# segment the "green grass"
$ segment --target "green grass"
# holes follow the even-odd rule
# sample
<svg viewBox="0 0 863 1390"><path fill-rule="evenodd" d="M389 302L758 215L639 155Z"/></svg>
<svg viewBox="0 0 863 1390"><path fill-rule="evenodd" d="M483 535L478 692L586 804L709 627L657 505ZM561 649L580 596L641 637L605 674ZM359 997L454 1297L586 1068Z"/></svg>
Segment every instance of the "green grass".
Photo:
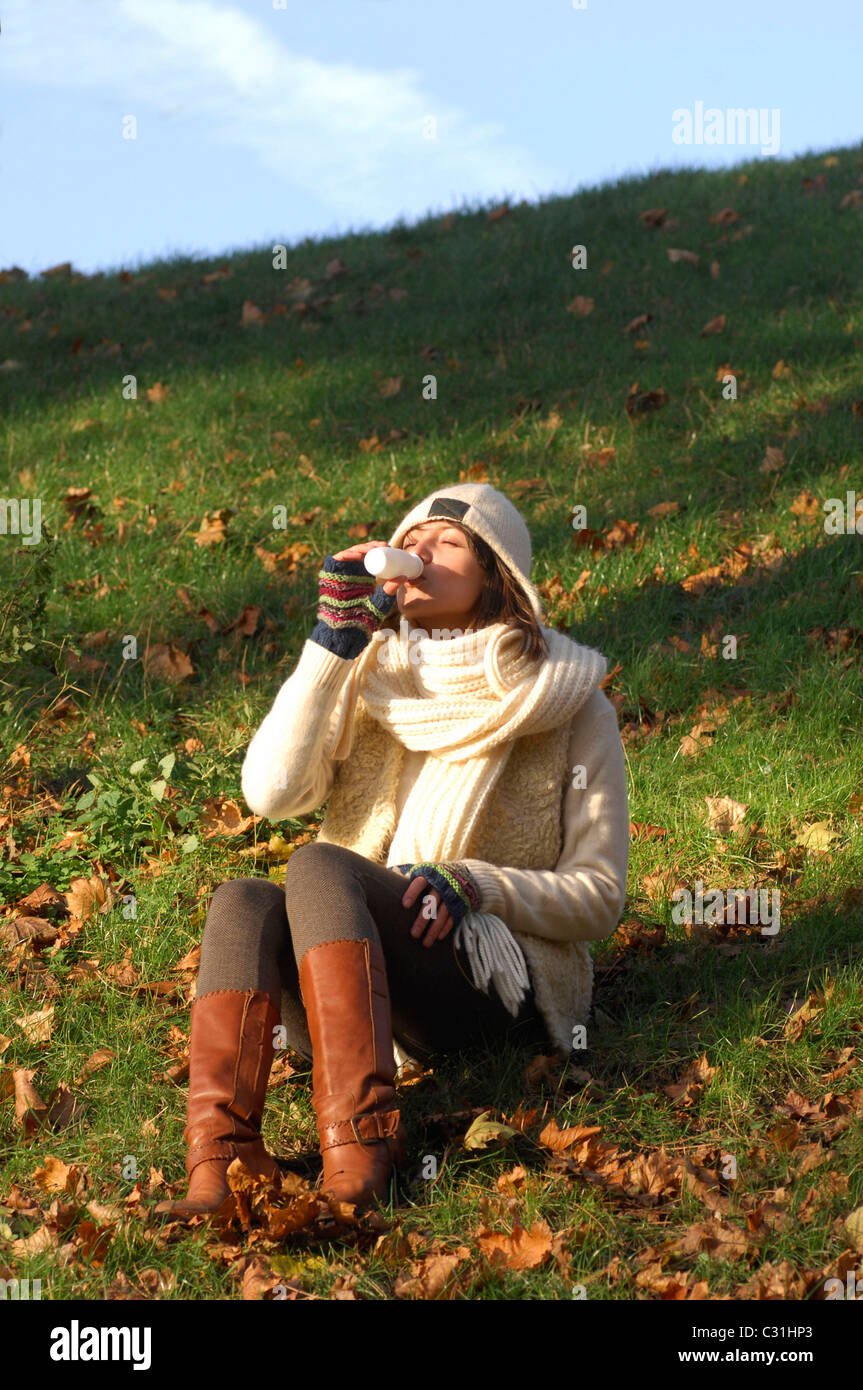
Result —
<svg viewBox="0 0 863 1390"><path fill-rule="evenodd" d="M65 1083L79 1099L72 1123L23 1135L9 1098L0 1103L0 1264L55 1298L103 1298L121 1276L169 1298L239 1298L238 1270L256 1253L286 1276L299 1253L303 1288L328 1298L346 1276L357 1298L388 1298L426 1250L471 1248L449 1290L456 1299L569 1299L579 1283L591 1299L658 1298L656 1284L634 1282L654 1249L712 1215L695 1191L665 1191L651 1206L587 1176L587 1165L552 1166L535 1127L502 1147L474 1153L430 1123L430 1115L481 1107L509 1117L520 1101L561 1125L596 1124L630 1164L638 1154L733 1153L739 1177L723 1187L736 1226L764 1198L787 1212L735 1259L696 1250L665 1271L739 1298L784 1262L811 1281L851 1247L842 1220L863 1201L859 1115L833 1135L828 1117L805 1124L789 1150L774 1131L786 1094L854 1093L861 996L863 555L860 536L825 533L823 502L863 488L863 313L860 204L838 205L863 179L863 146L790 161L757 160L728 171L659 173L527 206L491 222L484 207L383 232L303 243L274 271L271 244L221 260L162 260L130 274L0 282L0 446L7 497L42 498L43 539L34 547L0 534L0 724L2 739L0 902L4 913L46 881L63 893L79 875L111 877L118 902L54 948L9 950L0 997L3 1093L13 1068L28 1068L43 1100ZM512 1047L439 1058L433 1076L400 1092L416 1168L393 1213L395 1233L416 1233L414 1254L370 1241L285 1242L281 1255L253 1243L217 1257L200 1230L170 1243L131 1208L96 1263L84 1254L84 1202L121 1203L135 1185L123 1169L132 1154L145 1190L152 1167L180 1185L186 1088L161 1077L183 1049L191 972L172 969L199 940L209 895L220 880L279 867L240 851L315 831L322 814L209 841L198 824L205 802L238 795L243 751L312 630L320 561L360 537L385 540L407 510L430 489L465 478L489 481L509 494L528 520L548 622L607 655L628 760L631 819L666 832L632 839L625 922L666 930L639 947L630 926L596 946L597 988L586 1050L531 1089L524 1073L532 1054ZM706 886L779 886L783 924L774 939L743 930L703 943L671 919L670 890L701 878ZM10 1199L15 1184L48 1217L51 1198L32 1179L49 1154L87 1170L52 1249L12 1255L12 1244L41 1226ZM519 1272L480 1259L478 1227L510 1230L515 1219L563 1233L564 1258ZM264 1138L282 1153L315 1147L308 1073L300 1071L270 1092ZM570 520L577 503L600 538L619 520L639 523L633 544L580 546ZM175 684L144 668L146 644L174 643L195 669ZM715 1072L690 1105L674 1104L662 1090L704 1053ZM105 975L129 950L140 982L180 980L176 995L134 994ZM720 835L708 824L706 796L748 804L745 833ZM696 756L680 749L706 703L724 713ZM55 1004L51 1039L28 1042L16 1018ZM795 1040L784 1035L790 1013L821 989L823 1008ZM661 409L629 416L624 406L632 386L668 393ZM229 510L223 542L194 544L204 513ZM526 1169L525 1188L508 1206L495 1181L517 1163ZM680 581L725 563L717 582L693 594ZM97 1047L115 1058L76 1086L72 1082ZM260 609L254 634L225 631L248 605ZM679 225L647 228L638 214L662 206ZM738 399L723 399L721 367L738 374ZM261 325L240 322L245 300L268 315ZM587 245L589 269L572 270L571 246ZM823 822L829 837L807 847L804 827ZM696 252L699 264L670 263L668 247ZM64 502L69 488L90 488L77 512ZM745 544L755 548L740 573L728 561ZM567 310L577 295L595 301L585 318ZM440 1160L435 1181L421 1177L422 1155ZM778 471L760 469L769 447L783 451ZM724 635L737 636L736 659L722 659ZM422 398L427 373L437 376L437 399ZM807 193L802 180L820 175L826 191ZM848 1047L849 1071L827 1080ZM814 1144L822 1162L798 1171ZM723 332L700 335L722 313ZM709 220L733 206L736 222ZM57 846L76 827L84 841ZM130 635L139 658L121 656Z"/></svg>

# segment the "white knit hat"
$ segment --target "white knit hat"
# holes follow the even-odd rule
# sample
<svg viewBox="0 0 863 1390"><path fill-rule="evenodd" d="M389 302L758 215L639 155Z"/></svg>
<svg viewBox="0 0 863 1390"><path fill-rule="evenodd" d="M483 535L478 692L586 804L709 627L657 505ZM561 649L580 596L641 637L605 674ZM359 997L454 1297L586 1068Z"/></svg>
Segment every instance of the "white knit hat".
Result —
<svg viewBox="0 0 863 1390"><path fill-rule="evenodd" d="M402 538L415 525L434 519L449 519L457 521L486 542L505 564L525 594L540 626L544 625L541 597L530 579L532 556L531 538L524 518L507 496L489 484L471 482L444 486L431 492L412 508L390 537L388 545L400 548Z"/></svg>

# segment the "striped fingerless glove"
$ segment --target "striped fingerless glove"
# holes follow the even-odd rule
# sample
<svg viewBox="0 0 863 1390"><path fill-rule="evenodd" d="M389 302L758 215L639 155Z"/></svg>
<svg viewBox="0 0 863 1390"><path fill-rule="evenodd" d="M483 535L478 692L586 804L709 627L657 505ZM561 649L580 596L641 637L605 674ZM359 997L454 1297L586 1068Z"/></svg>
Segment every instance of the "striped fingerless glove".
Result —
<svg viewBox="0 0 863 1390"><path fill-rule="evenodd" d="M382 585L375 586L375 578L367 572L362 560L337 560L331 555L326 557L318 574L319 600L316 623L309 638L338 656L348 659L356 658L369 643L373 632L377 630L396 604L396 596L387 594Z"/></svg>
<svg viewBox="0 0 863 1390"><path fill-rule="evenodd" d="M454 925L458 926L465 914L479 911L480 892L474 877L464 865L456 861L408 864L394 866L400 871L409 873L409 879L422 875L438 893L450 912Z"/></svg>

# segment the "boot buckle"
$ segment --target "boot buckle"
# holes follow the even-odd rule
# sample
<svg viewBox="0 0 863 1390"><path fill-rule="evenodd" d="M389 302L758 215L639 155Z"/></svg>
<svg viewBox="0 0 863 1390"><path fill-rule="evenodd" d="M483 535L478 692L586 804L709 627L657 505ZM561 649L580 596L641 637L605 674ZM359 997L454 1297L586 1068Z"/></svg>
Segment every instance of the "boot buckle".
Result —
<svg viewBox="0 0 863 1390"><path fill-rule="evenodd" d="M367 1138L362 1137L357 1128L357 1120L373 1118L366 1115L353 1115L350 1120L350 1124L357 1143L368 1146L376 1144L380 1142L380 1135L373 1135Z"/></svg>

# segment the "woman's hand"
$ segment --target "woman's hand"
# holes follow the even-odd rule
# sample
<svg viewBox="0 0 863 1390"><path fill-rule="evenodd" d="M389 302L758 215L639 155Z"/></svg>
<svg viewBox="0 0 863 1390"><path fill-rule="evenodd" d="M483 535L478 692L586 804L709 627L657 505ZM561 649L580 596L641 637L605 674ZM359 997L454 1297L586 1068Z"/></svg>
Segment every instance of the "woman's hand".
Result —
<svg viewBox="0 0 863 1390"><path fill-rule="evenodd" d="M480 892L477 883L465 864L459 861L421 861L415 864L406 863L394 866L397 872L409 873L410 882L402 898L402 905L410 908L421 892L424 897L431 896L434 907L431 927L423 944L429 946L445 938L454 926L459 926L467 913L480 911ZM412 926L412 936L421 936L425 923L429 921L427 903Z"/></svg>
<svg viewBox="0 0 863 1390"><path fill-rule="evenodd" d="M337 560L363 560L364 556L368 550L383 547L387 542L368 541L360 543L333 556ZM380 586L390 597L394 596L399 588L403 585L408 577L407 573L404 577L383 581Z"/></svg>
<svg viewBox="0 0 863 1390"><path fill-rule="evenodd" d="M423 911L419 913L411 929L411 935L418 939L427 925L429 927L422 945L429 947L439 940L443 940L453 928L453 921L446 905L437 891L429 886L426 878L420 875L412 879L402 898L402 905L408 909L421 893L425 896L424 890L428 889L428 895L434 900L435 908L434 913L429 920L427 904L423 904Z"/></svg>
<svg viewBox="0 0 863 1390"><path fill-rule="evenodd" d="M310 635L311 640L343 659L353 660L363 652L397 604L396 593L406 579L395 578L380 584L364 569L363 558L366 552L381 543L368 541L326 557L318 574L319 597L315 624Z"/></svg>

